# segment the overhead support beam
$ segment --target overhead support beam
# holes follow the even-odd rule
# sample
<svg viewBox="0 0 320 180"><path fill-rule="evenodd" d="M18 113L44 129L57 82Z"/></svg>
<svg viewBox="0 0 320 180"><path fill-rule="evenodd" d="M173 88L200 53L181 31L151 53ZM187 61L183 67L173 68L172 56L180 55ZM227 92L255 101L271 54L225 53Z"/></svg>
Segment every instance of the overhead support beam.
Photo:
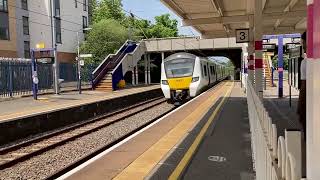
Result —
<svg viewBox="0 0 320 180"><path fill-rule="evenodd" d="M214 9L216 9L216 10L222 18L223 15L224 17L223 10L221 8L220 4L216 1L218 0L210 0L211 3Z"/></svg>
<svg viewBox="0 0 320 180"><path fill-rule="evenodd" d="M286 12L291 11L294 6L298 3L298 0L291 0L284 10Z"/></svg>
<svg viewBox="0 0 320 180"><path fill-rule="evenodd" d="M172 0L160 0L165 6L174 12L177 12L174 14L176 14L181 18L188 18L188 17L184 11L179 7L177 3L176 3Z"/></svg>
<svg viewBox="0 0 320 180"><path fill-rule="evenodd" d="M224 8L219 2L219 0L210 0L211 3L214 9L216 9L216 10L221 18L224 17ZM230 29L231 29L228 24L224 24L223 22L223 27L228 37L230 33Z"/></svg>
<svg viewBox="0 0 320 180"><path fill-rule="evenodd" d="M262 5L263 3L262 7L262 11L264 11L266 5L268 0L262 0Z"/></svg>
<svg viewBox="0 0 320 180"><path fill-rule="evenodd" d="M183 26L191 26L209 24L225 24L242 23L249 22L250 16L254 16L252 15L240 15L238 16L229 16L217 17L209 18L189 19L182 19L184 20L182 22ZM296 12L279 13L267 14L263 14L263 20L271 20L285 18L298 18L298 17L302 18L306 17L306 12L304 11L294 11Z"/></svg>
<svg viewBox="0 0 320 180"><path fill-rule="evenodd" d="M299 0L291 0L284 10L283 12L286 13L290 12L293 7L295 6L298 1ZM277 20L274 26L276 29L279 25L280 27L281 22L285 19L284 18L281 18L277 19Z"/></svg>
<svg viewBox="0 0 320 180"><path fill-rule="evenodd" d="M205 24L218 24L222 23L223 24L227 24L238 23L245 22L249 21L249 16L245 15L241 15L243 16L226 16L222 17L208 18L203 18L188 20L190 19L184 19L182 22L183 25L186 26L200 25Z"/></svg>
<svg viewBox="0 0 320 180"><path fill-rule="evenodd" d="M303 29L296 29L293 27L279 27L275 29L276 28L270 27L263 27L262 30L263 35L280 34L288 34L297 33L301 33L305 30ZM210 39L213 38L226 37L225 35L225 31L221 31L222 30L218 31L214 31L206 32L202 33L202 38L206 38ZM229 32L229 36L231 37L235 37L235 32L234 30L230 30Z"/></svg>
<svg viewBox="0 0 320 180"><path fill-rule="evenodd" d="M302 27L306 27L307 22L307 18L305 17L303 18L295 24L295 29L298 29Z"/></svg>

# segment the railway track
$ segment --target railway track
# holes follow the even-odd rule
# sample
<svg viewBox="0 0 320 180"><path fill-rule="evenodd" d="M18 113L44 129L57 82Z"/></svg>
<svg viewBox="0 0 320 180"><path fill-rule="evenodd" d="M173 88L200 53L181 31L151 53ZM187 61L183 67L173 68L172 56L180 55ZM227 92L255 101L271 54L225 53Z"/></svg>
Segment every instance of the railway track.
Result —
<svg viewBox="0 0 320 180"><path fill-rule="evenodd" d="M149 109L165 102L164 98L155 98L123 109L94 118L52 133L47 134L43 136L20 143L6 148L0 149L0 170L7 168L36 156L81 137L97 131L103 128L111 125L122 120L132 116L136 114ZM116 116L117 118L113 120L107 120L108 118ZM121 115L121 113L130 111L130 114Z"/></svg>

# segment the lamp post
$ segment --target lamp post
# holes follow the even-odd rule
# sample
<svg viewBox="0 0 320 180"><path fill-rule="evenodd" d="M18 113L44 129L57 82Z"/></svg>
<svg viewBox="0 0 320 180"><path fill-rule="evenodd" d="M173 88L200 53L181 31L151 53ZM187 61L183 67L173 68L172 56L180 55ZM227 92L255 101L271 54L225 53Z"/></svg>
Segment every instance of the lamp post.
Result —
<svg viewBox="0 0 320 180"><path fill-rule="evenodd" d="M79 35L79 31L77 31L77 59L76 59L78 67L77 70L78 68L78 86L79 94L83 93L82 92L81 85L81 67L80 60L81 62L80 55L80 44ZM83 31L88 31L92 29L93 28L84 28Z"/></svg>

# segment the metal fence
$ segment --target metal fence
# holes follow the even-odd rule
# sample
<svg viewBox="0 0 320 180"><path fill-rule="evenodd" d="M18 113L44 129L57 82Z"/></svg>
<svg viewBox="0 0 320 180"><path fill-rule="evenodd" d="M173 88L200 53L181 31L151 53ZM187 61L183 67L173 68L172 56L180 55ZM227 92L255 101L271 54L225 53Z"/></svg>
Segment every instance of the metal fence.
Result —
<svg viewBox="0 0 320 180"><path fill-rule="evenodd" d="M26 59L0 59L0 97L11 97L15 96L28 95L32 93L31 65L31 61ZM60 79L63 79L63 83L61 85L62 88L75 89L77 88L77 82L78 78L77 71L77 65L75 64L61 63L59 66L59 71ZM39 92L47 92L53 89L53 71L52 64L47 64L39 63L37 68L38 72L39 82L38 86L39 88ZM82 84L85 86L91 86L91 73L94 69L94 67L90 65L81 68Z"/></svg>
<svg viewBox="0 0 320 180"><path fill-rule="evenodd" d="M273 124L271 119L262 102L257 95L250 81L247 81L247 98L249 114L252 147L254 164L256 172L256 179L261 180L301 180L302 165L301 162L301 132L297 130L285 130L285 136L277 137L277 128L276 124Z"/></svg>

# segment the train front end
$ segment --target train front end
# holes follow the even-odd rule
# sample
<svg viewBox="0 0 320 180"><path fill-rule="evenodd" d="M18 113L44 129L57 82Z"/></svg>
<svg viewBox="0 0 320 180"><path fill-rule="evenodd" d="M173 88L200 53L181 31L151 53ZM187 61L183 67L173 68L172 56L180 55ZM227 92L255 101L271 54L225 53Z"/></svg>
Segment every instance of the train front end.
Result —
<svg viewBox="0 0 320 180"><path fill-rule="evenodd" d="M167 58L162 62L161 73L161 87L165 98L174 103L177 102L182 102L190 97L190 85L197 79L193 77L194 68L195 64L196 56L186 53L178 53L172 55Z"/></svg>

